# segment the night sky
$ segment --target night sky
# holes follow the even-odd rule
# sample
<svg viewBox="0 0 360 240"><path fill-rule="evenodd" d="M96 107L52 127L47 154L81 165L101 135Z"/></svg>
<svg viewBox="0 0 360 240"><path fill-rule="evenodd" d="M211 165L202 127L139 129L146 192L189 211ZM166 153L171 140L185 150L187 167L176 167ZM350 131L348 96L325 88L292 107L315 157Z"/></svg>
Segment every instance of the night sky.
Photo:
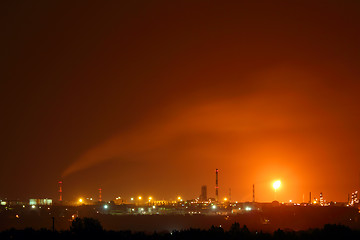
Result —
<svg viewBox="0 0 360 240"><path fill-rule="evenodd" d="M307 201L310 190L316 198L322 191L326 200L347 201L347 194L360 188L360 1L259 1L255 4L239 1L100 1L96 4L84 1L0 1L0 137L0 198L18 199L37 198L57 198L57 182L62 179L65 201L87 196L96 197L98 188L103 188L103 199L109 200L120 195L125 198L150 195L155 199L175 199L179 194L185 199L199 197L201 185L208 185L208 196L215 196L215 169L219 168L220 198L226 197L230 187L233 200L248 201L252 199L252 184L256 184L256 201L274 201L273 180L281 179L282 185L275 197L280 201Z"/></svg>

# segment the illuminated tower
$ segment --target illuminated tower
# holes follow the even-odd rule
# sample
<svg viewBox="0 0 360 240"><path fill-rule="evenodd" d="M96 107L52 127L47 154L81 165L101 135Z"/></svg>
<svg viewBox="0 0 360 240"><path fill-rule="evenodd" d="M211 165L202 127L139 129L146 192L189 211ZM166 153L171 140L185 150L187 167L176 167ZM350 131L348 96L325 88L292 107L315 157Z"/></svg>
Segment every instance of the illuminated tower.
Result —
<svg viewBox="0 0 360 240"><path fill-rule="evenodd" d="M59 183L59 191L58 189L59 195L59 200L61 203L63 199L62 194L62 181L57 182Z"/></svg>
<svg viewBox="0 0 360 240"><path fill-rule="evenodd" d="M358 191L356 191L352 193L352 196L351 205L358 204L359 202L358 195Z"/></svg>
<svg viewBox="0 0 360 240"><path fill-rule="evenodd" d="M356 191L352 193L351 196L351 200L350 205L353 206L356 204L359 204L360 200L359 202L358 195L358 191Z"/></svg>
<svg viewBox="0 0 360 240"><path fill-rule="evenodd" d="M99 202L102 202L102 190L103 189L99 188Z"/></svg>
<svg viewBox="0 0 360 240"><path fill-rule="evenodd" d="M215 193L216 197L216 202L218 202L218 188L219 190L218 183L218 169L216 169L216 189Z"/></svg>
<svg viewBox="0 0 360 240"><path fill-rule="evenodd" d="M324 201L322 192L320 192L320 205L323 206L324 205Z"/></svg>

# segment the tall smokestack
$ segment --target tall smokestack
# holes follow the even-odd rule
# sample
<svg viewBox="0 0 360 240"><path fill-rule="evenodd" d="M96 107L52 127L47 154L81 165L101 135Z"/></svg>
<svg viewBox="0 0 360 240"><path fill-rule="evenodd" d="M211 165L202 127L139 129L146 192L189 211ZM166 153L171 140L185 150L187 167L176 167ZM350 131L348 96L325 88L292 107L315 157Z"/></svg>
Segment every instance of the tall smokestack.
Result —
<svg viewBox="0 0 360 240"><path fill-rule="evenodd" d="M312 202L311 195L311 191L309 194L309 204L313 203Z"/></svg>
<svg viewBox="0 0 360 240"><path fill-rule="evenodd" d="M103 189L99 188L99 202L102 202L102 190Z"/></svg>
<svg viewBox="0 0 360 240"><path fill-rule="evenodd" d="M255 202L255 188L253 183L253 202Z"/></svg>
<svg viewBox="0 0 360 240"><path fill-rule="evenodd" d="M216 169L216 193L215 191L216 198L216 202L218 202L218 187L219 189L218 184L218 169Z"/></svg>
<svg viewBox="0 0 360 240"><path fill-rule="evenodd" d="M57 182L59 183L59 192L58 190L59 194L59 200L61 203L63 199L62 194L62 181Z"/></svg>

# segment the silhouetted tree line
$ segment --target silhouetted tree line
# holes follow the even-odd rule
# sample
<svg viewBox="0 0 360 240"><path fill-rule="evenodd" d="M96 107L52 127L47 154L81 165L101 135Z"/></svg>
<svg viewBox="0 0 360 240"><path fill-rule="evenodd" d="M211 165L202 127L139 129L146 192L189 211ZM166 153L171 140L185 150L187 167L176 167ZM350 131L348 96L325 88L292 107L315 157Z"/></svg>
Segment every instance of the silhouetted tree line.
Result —
<svg viewBox="0 0 360 240"><path fill-rule="evenodd" d="M5 239L17 240L18 239L52 239L57 240L68 239L73 240L80 239L93 240L91 239L104 240L181 240L268 240L283 240L287 239L294 240L351 239L360 239L360 231L351 229L343 225L329 224L325 225L323 229L311 229L304 231L286 231L279 229L272 233L265 233L261 231L251 231L244 225L242 226L236 221L227 232L222 227L212 226L209 230L193 229L191 228L186 230L176 231L169 233L161 233L145 234L144 232L118 231L112 231L104 230L102 226L98 220L91 218L76 218L72 223L70 229L66 231L54 231L47 229L36 230L29 228L22 230L12 229L0 232L0 240Z"/></svg>

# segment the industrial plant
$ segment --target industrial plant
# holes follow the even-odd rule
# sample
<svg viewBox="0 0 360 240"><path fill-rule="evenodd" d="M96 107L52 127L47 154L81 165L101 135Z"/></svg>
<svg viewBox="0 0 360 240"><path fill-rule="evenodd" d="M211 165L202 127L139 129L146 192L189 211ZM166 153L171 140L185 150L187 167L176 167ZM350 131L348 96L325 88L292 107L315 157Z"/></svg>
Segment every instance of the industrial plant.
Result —
<svg viewBox="0 0 360 240"><path fill-rule="evenodd" d="M70 222L78 217L91 217L103 219L109 219L105 216L117 217L136 216L142 219L141 216L166 216L170 217L181 216L187 217L194 216L217 216L221 220L242 219L242 221L249 222L262 228L268 228L279 226L280 222L277 216L280 214L292 216L290 221L284 221L285 226L297 216L309 215L305 219L309 224L314 214L318 214L330 217L324 217L324 223L329 220L334 212L341 212L345 217L333 219L333 221L340 221L344 224L350 225L359 221L359 205L358 192L356 191L349 195L348 202L335 202L327 201L322 192L317 196L314 197L310 191L309 196L309 200L298 203L290 201L285 203L276 201L266 203L256 202L255 189L255 184L252 184L252 201L244 202L231 201L231 189L229 189L228 197L220 198L219 193L219 169L215 169L215 186L214 193L215 197L209 197L207 185L199 186L199 197L191 199L185 199L181 196L177 196L175 200L156 199L151 196L136 196L126 199L120 196L114 198L109 201L102 200L102 188L98 188L98 196L95 198L89 197L85 197L74 200L67 200L63 198L63 181L58 181L58 199L40 199L33 198L26 201L13 201L5 199L0 200L0 218L6 222L3 228L14 226L31 226L36 222L28 220L36 217L39 224L50 217L57 221L61 228L66 228ZM280 180L274 182L273 186L275 191L279 188L281 184ZM317 222L322 223L318 218Z"/></svg>

